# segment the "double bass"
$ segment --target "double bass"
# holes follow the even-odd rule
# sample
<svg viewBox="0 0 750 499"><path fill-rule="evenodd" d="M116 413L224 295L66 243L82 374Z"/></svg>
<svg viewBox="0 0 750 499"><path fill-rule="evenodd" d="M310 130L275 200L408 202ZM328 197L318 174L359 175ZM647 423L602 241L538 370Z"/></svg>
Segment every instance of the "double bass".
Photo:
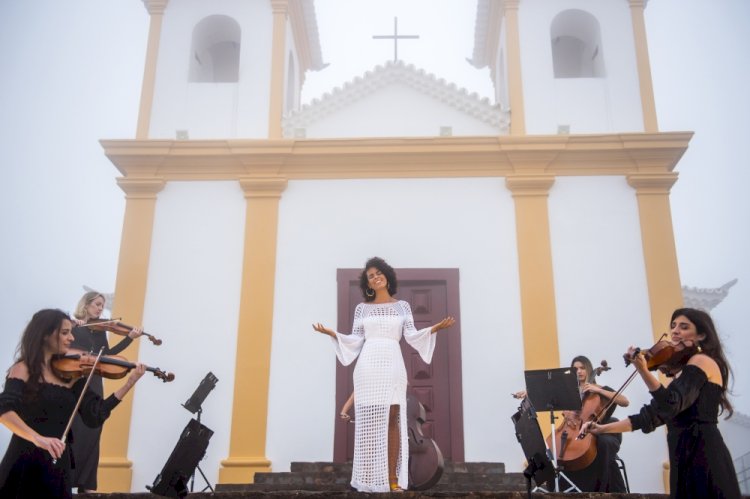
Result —
<svg viewBox="0 0 750 499"><path fill-rule="evenodd" d="M598 419L608 408L608 400L595 393L586 393L582 400L582 407L580 411L564 411L561 422L556 429L554 435L549 435L546 440L548 447L552 448L551 438L555 437L555 447L557 454L557 463L563 470L576 471L587 468L595 460L597 453L597 444L595 435L588 433L584 436L580 436L581 428L585 422ZM601 372L611 369L607 366L607 362L603 360L600 367L594 368L594 374L598 376Z"/></svg>
<svg viewBox="0 0 750 499"><path fill-rule="evenodd" d="M407 392L407 428L409 447L409 490L426 490L437 484L443 474L444 462L442 453L434 440L425 436L422 431L422 425L426 420L426 410L413 393Z"/></svg>

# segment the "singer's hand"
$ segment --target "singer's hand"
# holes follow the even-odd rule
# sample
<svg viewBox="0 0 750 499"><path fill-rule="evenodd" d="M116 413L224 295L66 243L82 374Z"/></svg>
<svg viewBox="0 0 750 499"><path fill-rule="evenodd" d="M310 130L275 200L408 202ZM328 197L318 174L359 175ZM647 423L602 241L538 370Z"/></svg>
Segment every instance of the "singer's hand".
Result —
<svg viewBox="0 0 750 499"><path fill-rule="evenodd" d="M65 444L62 440L55 438L38 435L34 439L33 443L38 447L43 449L49 452L51 456L55 459L59 459L62 455L65 449Z"/></svg>

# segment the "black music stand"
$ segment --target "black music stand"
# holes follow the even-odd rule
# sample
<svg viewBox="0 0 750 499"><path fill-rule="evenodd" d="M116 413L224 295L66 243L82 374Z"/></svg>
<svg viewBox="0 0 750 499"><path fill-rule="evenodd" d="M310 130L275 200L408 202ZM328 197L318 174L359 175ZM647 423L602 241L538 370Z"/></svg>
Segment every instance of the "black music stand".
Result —
<svg viewBox="0 0 750 499"><path fill-rule="evenodd" d="M538 488L547 483L552 483L555 477L554 465L548 455L545 440L540 428L536 413L528 398L523 398L518 410L511 418L514 424L516 437L522 448L528 464L523 473L527 480L527 490L529 499L532 492L531 483L532 477Z"/></svg>
<svg viewBox="0 0 750 499"><path fill-rule="evenodd" d="M175 447L166 462L162 470L157 476L152 486L145 487L154 494L162 496L183 498L188 495L188 481L198 466L198 462L203 458L213 431L201 424L195 419L191 419L183 431Z"/></svg>
<svg viewBox="0 0 750 499"><path fill-rule="evenodd" d="M559 476L563 477L570 485L564 492L576 491L580 492L579 488L566 476L558 469L557 460L557 450L554 436L556 428L554 411L567 410L581 410L582 405L576 372L573 367L563 368L524 371L527 395L533 407L538 410L550 412L552 443L552 459L555 471L555 492L559 492Z"/></svg>
<svg viewBox="0 0 750 499"><path fill-rule="evenodd" d="M214 389L218 379L212 372L208 372L204 378L189 399L182 406L192 413L197 414L197 423L200 425L202 410L202 404L210 392ZM195 468L201 475L206 485L201 492L209 489L213 492L215 492L198 464ZM193 492L195 473L194 470L190 480L190 492Z"/></svg>

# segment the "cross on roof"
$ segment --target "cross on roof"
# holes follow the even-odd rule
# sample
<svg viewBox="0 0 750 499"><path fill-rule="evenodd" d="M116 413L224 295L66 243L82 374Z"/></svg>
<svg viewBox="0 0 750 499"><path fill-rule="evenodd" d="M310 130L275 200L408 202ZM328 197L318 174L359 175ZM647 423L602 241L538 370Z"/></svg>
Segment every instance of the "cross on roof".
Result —
<svg viewBox="0 0 750 499"><path fill-rule="evenodd" d="M417 35L398 35L398 26L397 17L394 17L394 35L373 35L373 39L394 39L394 62L398 61L398 52L397 48L399 39L417 39L420 37Z"/></svg>

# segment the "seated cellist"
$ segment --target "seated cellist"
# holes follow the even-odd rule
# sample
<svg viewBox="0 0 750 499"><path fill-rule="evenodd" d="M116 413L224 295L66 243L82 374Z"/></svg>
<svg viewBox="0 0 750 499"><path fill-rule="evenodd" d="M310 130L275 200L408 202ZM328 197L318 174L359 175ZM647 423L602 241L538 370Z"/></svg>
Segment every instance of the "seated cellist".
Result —
<svg viewBox="0 0 750 499"><path fill-rule="evenodd" d="M615 458L620 448L621 438L617 438L618 434L608 434L596 439L596 458L585 468L575 471L568 469L563 469L566 476L583 492L626 492L626 487ZM607 405L614 399L608 410L601 418L600 422L615 421L612 414L617 406L625 407L629 405L628 398L607 386L600 386L594 382L597 373L589 359L584 356L577 356L572 360L571 365L576 371L579 389L582 399L587 396L598 395L602 404ZM514 394L515 398L522 398L526 396L526 391L521 391ZM577 434L573 430L568 438L575 439ZM572 416L563 411L563 418L566 419Z"/></svg>

